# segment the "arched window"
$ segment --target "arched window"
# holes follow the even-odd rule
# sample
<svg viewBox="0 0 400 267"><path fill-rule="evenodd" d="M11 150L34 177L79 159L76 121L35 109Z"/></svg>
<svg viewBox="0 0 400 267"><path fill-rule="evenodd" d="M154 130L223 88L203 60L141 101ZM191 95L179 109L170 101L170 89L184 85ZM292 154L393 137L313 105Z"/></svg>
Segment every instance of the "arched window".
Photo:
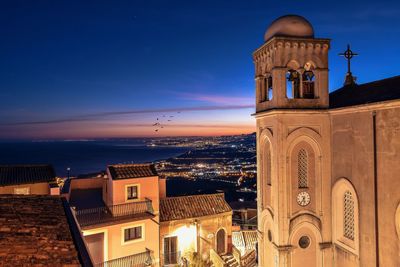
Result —
<svg viewBox="0 0 400 267"><path fill-rule="evenodd" d="M307 70L303 73L302 77L303 91L303 98L311 99L315 98L314 93L315 76L312 70Z"/></svg>
<svg viewBox="0 0 400 267"><path fill-rule="evenodd" d="M300 149L298 153L298 187L301 188L307 188L308 186L308 155L305 149Z"/></svg>
<svg viewBox="0 0 400 267"><path fill-rule="evenodd" d="M355 189L348 179L342 178L335 182L332 191L332 233L333 241L339 246L344 248L349 251L353 252L354 254L359 255L359 203Z"/></svg>
<svg viewBox="0 0 400 267"><path fill-rule="evenodd" d="M272 99L272 76L269 74L265 75L267 76L261 76L263 77L259 78L259 85L258 83L259 89L259 94L260 98L259 102L263 102L268 101Z"/></svg>
<svg viewBox="0 0 400 267"><path fill-rule="evenodd" d="M267 94L268 100L272 100L273 96L273 91L272 76L269 76L267 79Z"/></svg>
<svg viewBox="0 0 400 267"><path fill-rule="evenodd" d="M347 190L344 194L343 201L344 212L343 217L344 220L343 225L343 236L351 240L354 240L355 233L354 228L354 200L351 192Z"/></svg>
<svg viewBox="0 0 400 267"><path fill-rule="evenodd" d="M300 73L292 69L289 69L286 76L287 80L287 88L286 86L287 94L287 98L299 98L300 96Z"/></svg>
<svg viewBox="0 0 400 267"><path fill-rule="evenodd" d="M266 151L266 155L265 159L266 159L265 165L266 181L267 185L271 185L271 153L269 147L268 147Z"/></svg>

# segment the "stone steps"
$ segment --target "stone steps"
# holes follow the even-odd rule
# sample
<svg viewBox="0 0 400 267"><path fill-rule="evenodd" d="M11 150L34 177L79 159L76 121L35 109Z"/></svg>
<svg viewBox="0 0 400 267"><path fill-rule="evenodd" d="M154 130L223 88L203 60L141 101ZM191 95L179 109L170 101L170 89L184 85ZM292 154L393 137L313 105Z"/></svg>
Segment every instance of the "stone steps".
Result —
<svg viewBox="0 0 400 267"><path fill-rule="evenodd" d="M228 266L229 267L240 267L240 265L233 256L232 254L224 254L226 255L222 255L221 257Z"/></svg>

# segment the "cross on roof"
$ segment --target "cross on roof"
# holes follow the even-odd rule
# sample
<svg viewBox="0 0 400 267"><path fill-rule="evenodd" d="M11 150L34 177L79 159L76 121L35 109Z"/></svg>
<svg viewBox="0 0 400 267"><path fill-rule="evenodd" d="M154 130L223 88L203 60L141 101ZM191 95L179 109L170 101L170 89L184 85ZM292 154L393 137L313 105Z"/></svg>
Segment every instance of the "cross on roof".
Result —
<svg viewBox="0 0 400 267"><path fill-rule="evenodd" d="M347 46L347 50L343 53L338 54L341 56L344 56L347 60L348 65L348 69L347 73L351 74L351 60L354 56L358 56L358 54L353 52L350 48L350 47L349 43Z"/></svg>

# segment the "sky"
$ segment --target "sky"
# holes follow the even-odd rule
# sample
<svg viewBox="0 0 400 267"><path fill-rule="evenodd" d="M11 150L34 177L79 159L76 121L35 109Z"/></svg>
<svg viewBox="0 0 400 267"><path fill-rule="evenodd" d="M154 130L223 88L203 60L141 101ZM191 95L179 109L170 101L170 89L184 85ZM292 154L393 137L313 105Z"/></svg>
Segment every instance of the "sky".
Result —
<svg viewBox="0 0 400 267"><path fill-rule="evenodd" d="M0 6L0 139L77 139L131 137L222 135L249 133L255 131L255 120L252 116L255 101L254 69L251 52L263 44L263 36L269 24L277 17L288 14L296 14L306 17L313 25L316 37L332 39L329 60L330 78L330 91L342 86L346 70L346 61L337 54L345 50L348 42L359 55L352 62L352 72L362 83L399 75L400 65L398 46L400 39L400 1L257 1L230 0L174 1L135 0L127 1L34 1L2 0ZM154 123L159 123L164 126L155 132Z"/></svg>

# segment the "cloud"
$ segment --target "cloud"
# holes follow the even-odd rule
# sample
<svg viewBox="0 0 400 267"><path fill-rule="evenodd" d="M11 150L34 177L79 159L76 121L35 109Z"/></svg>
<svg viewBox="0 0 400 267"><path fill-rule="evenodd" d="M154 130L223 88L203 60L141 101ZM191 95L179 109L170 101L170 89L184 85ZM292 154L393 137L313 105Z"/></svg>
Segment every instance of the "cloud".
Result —
<svg viewBox="0 0 400 267"><path fill-rule="evenodd" d="M174 108L152 109L129 110L125 111L103 112L99 113L85 114L82 115L58 119L46 120L26 121L13 123L3 124L3 126L29 125L42 124L51 124L71 122L76 122L98 120L103 120L107 117L120 116L124 115L147 114L153 113L172 112L184 112L207 111L228 110L232 110L249 109L254 108L254 105L232 105L210 106L187 107L179 108Z"/></svg>
<svg viewBox="0 0 400 267"><path fill-rule="evenodd" d="M221 95L205 94L188 93L184 93L178 92L180 93L176 93L179 97L186 100L190 100L201 101L217 104L229 104L234 103L249 104L253 103L254 99L252 97L230 96Z"/></svg>

